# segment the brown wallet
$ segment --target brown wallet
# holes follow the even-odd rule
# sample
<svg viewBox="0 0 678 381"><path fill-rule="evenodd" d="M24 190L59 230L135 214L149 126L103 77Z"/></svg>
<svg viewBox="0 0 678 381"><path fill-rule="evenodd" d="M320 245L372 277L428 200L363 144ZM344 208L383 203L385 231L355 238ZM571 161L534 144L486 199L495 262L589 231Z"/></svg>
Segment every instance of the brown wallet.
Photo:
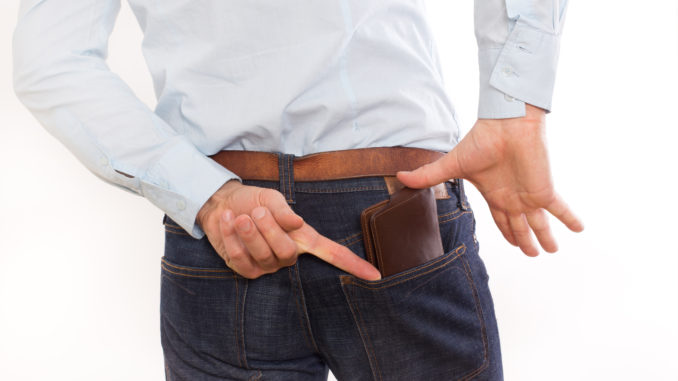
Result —
<svg viewBox="0 0 678 381"><path fill-rule="evenodd" d="M436 203L432 188L414 189L405 187L391 195L390 199L380 202L365 209L361 214L361 223L367 260L381 272L382 278L414 267L444 254L438 221Z"/></svg>

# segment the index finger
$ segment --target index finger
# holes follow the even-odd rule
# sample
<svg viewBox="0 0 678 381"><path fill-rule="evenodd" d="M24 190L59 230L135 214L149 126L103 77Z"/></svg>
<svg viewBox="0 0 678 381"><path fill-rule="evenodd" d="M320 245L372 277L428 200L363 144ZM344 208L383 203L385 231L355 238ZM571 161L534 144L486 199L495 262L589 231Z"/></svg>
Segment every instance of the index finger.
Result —
<svg viewBox="0 0 678 381"><path fill-rule="evenodd" d="M377 280L381 279L381 274L374 266L354 253L346 247L339 244L319 234L316 230L306 223L304 223L301 228L288 233L291 238L297 243L299 254L304 253L308 253L313 255L338 268L365 280Z"/></svg>

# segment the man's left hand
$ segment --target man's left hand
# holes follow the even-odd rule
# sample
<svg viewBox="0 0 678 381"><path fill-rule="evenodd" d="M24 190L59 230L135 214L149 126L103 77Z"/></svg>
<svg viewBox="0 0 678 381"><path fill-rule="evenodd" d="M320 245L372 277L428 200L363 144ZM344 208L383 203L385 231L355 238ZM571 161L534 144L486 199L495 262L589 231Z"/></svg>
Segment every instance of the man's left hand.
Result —
<svg viewBox="0 0 678 381"><path fill-rule="evenodd" d="M526 103L526 116L521 118L499 119L480 119L454 149L438 160L410 172L398 172L397 177L404 185L414 188L422 188L434 185L453 178L463 178L469 180L481 193L487 202L495 222L507 241L520 248L527 256L537 256L539 252L532 238L531 231L535 234L542 248L548 252L557 252L557 245L549 227L547 212L552 214L573 231L578 232L583 230L582 224L554 189L551 177L545 138L545 111Z"/></svg>

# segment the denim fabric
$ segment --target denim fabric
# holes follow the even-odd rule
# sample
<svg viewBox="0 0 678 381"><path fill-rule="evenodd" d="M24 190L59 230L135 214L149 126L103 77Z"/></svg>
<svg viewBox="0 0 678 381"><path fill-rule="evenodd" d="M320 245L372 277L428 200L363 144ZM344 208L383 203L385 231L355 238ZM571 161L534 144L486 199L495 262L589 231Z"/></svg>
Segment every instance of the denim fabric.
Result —
<svg viewBox="0 0 678 381"><path fill-rule="evenodd" d="M500 345L486 268L478 253L474 217L463 193L463 186L446 182L450 199L436 200L445 254L424 264L377 281L363 281L307 254L301 255L296 264L253 280L243 278L226 267L206 238L196 240L166 215L163 219L166 231L165 253L161 265L161 333L167 380L326 380L330 368L338 380L502 380ZM243 181L247 184L277 189L283 192L294 210L320 233L344 245L364 258L364 251L359 216L363 209L389 197L383 177L313 182L294 182L290 174L280 173L285 182Z"/></svg>

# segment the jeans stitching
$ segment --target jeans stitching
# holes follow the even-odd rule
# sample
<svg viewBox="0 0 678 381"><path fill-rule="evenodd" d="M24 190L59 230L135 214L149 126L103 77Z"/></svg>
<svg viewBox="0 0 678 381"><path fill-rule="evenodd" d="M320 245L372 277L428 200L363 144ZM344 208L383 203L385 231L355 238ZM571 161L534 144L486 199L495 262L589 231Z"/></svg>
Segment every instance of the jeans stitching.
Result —
<svg viewBox="0 0 678 381"><path fill-rule="evenodd" d="M470 272L470 266L463 254L466 252L464 243L449 254L459 252L448 261L421 274L417 274L416 277L423 275L454 262L457 258L461 258L464 273L470 287L476 309L476 313L480 326L483 345L483 363L478 367L460 378L460 380L470 380L489 366L489 358L488 360L489 346L487 340L486 328L482 309L476 287ZM363 340L363 344L367 352L368 358L374 367L372 370L375 377L381 380L381 376L371 340L367 332L364 328L364 321L360 310L356 305L355 309L350 296L351 290L343 287L345 291L345 295ZM354 282L350 276L341 276L341 281L342 285L351 284L364 288L368 288ZM407 280L415 277L411 277L394 284L401 283Z"/></svg>
<svg viewBox="0 0 678 381"><path fill-rule="evenodd" d="M468 214L473 213L470 211L465 211L453 217L443 220L439 220L439 223L443 223L455 220L466 214Z"/></svg>
<svg viewBox="0 0 678 381"><path fill-rule="evenodd" d="M243 297L238 296L235 303L240 303L242 298L242 305L240 309L240 317L238 317L236 321L239 321L240 325L240 330L241 348L243 360L243 364L245 369L250 369L247 362L246 351L246 345L244 335L245 308L246 297L248 285L248 279L243 279L242 296ZM239 282L236 278L236 284Z"/></svg>
<svg viewBox="0 0 678 381"><path fill-rule="evenodd" d="M164 368L165 366L166 381L171 381L171 377L172 378L170 373L169 368L166 361L165 360Z"/></svg>
<svg viewBox="0 0 678 381"><path fill-rule="evenodd" d="M470 266L467 260L462 260L462 264L464 265L464 271L472 291L472 293L476 307L476 311L481 327L481 333L483 344L483 363L476 369L472 371L467 375L461 378L463 380L469 380L473 377L481 372L489 366L489 358L488 360L489 346L487 340L486 328L482 308L478 294L471 272Z"/></svg>
<svg viewBox="0 0 678 381"><path fill-rule="evenodd" d="M172 283L176 286L182 289L188 293L189 294L194 296L197 294L196 293L192 291L178 283L166 274L162 274L162 278L163 278Z"/></svg>
<svg viewBox="0 0 678 381"><path fill-rule="evenodd" d="M234 326L234 335L236 342L237 353L238 359L238 364L241 368L243 366L242 363L240 343L238 332L238 324L236 323ZM238 283L234 276L233 278L235 281L235 321L237 322L238 318L239 314L238 313L239 309L238 307L239 305L238 298L239 300Z"/></svg>
<svg viewBox="0 0 678 381"><path fill-rule="evenodd" d="M306 308L306 304L302 285L299 273L298 264L295 268L295 273L297 280L297 282L299 289L301 301L301 306L303 311L303 315L306 319L306 328L310 339L316 352L320 353L319 348L313 334L310 324L310 319L308 315L308 312Z"/></svg>
<svg viewBox="0 0 678 381"><path fill-rule="evenodd" d="M311 343L311 339L308 335L310 334L307 331L308 327L304 323L303 317L304 315L299 302L300 297L299 296L295 285L292 276L292 265L288 269L288 273L289 277L290 285L295 295L294 296L295 303L297 307L297 310L299 314L299 320L302 330L304 333L304 337L306 342L308 346L317 351L319 351L312 341Z"/></svg>
<svg viewBox="0 0 678 381"><path fill-rule="evenodd" d="M162 265L163 270L176 275L192 278L200 278L221 279L227 279L230 277L226 276L219 276L201 275L197 275L180 273L172 271L167 268L163 266Z"/></svg>
<svg viewBox="0 0 678 381"><path fill-rule="evenodd" d="M164 223L165 229L165 231L171 233L179 235L186 235L190 236L183 228L177 225L172 224L168 223Z"/></svg>
<svg viewBox="0 0 678 381"><path fill-rule="evenodd" d="M347 247L349 247L361 241L362 241L362 237L357 237L357 238L349 242L344 243L343 245Z"/></svg>
<svg viewBox="0 0 678 381"><path fill-rule="evenodd" d="M233 270L227 268L223 269L213 269L195 268L187 267L174 264L171 263L166 260L167 259L161 258L161 262L166 265L170 267L174 268L178 270L184 270L194 272L211 272L230 273L234 273Z"/></svg>
<svg viewBox="0 0 678 381"><path fill-rule="evenodd" d="M416 267L397 274L392 277L376 281L372 281L368 284L360 283L365 281L359 281L354 278L349 278L351 283L359 287L367 289L379 289L388 288L409 280L414 279L429 273L454 262L458 258L466 252L466 247L464 243L454 250L436 259L422 267ZM420 271L440 263L442 260L443 263L424 272L418 273L395 282L393 280L403 277L417 271Z"/></svg>
<svg viewBox="0 0 678 381"><path fill-rule="evenodd" d="M439 219L442 218L452 215L453 215L460 212L462 210L458 208L450 212L442 214L439 214L438 217Z"/></svg>
<svg viewBox="0 0 678 381"><path fill-rule="evenodd" d="M354 318L357 328L362 339L362 342L366 352L372 373L374 378L381 380L381 375L378 369L372 343L366 330L363 329L364 323L359 309L355 308L354 310L350 295L351 291L343 286L351 283L349 276L341 276L340 279L348 305ZM359 313L356 316L356 311Z"/></svg>
<svg viewBox="0 0 678 381"><path fill-rule="evenodd" d="M175 231L168 228L165 228L165 231L172 234L179 235L190 236L190 234L189 234L182 230L183 231Z"/></svg>
<svg viewBox="0 0 678 381"><path fill-rule="evenodd" d="M293 191L291 184L292 179L293 175L291 164L292 162L291 158L288 156L286 157L287 167L288 187L289 188L285 191L289 194L289 202L294 202Z"/></svg>
<svg viewBox="0 0 678 381"><path fill-rule="evenodd" d="M362 232L359 232L352 234L341 239L335 241L338 243L342 244L343 241L347 241L356 237L362 234Z"/></svg>
<svg viewBox="0 0 678 381"><path fill-rule="evenodd" d="M296 192L303 193L337 193L359 191L369 191L388 190L384 187L374 186L365 186L363 187L339 188L327 188L307 189L295 190Z"/></svg>
<svg viewBox="0 0 678 381"><path fill-rule="evenodd" d="M365 330L365 334L370 344L372 355L371 353L374 363L375 371L377 376L379 380L382 380L381 371L380 373L379 365L377 361L376 354L374 351L374 348L368 333ZM359 317L360 315L360 321L363 325L364 324L364 320L361 313L360 309L356 309L358 312Z"/></svg>

